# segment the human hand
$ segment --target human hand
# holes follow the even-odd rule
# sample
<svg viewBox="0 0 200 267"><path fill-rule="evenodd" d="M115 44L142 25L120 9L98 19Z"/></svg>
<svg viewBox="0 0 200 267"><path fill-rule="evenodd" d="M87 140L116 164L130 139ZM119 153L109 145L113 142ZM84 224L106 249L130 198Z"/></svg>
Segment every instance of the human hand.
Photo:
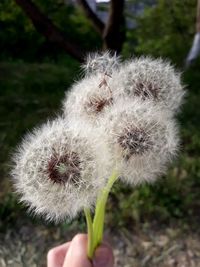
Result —
<svg viewBox="0 0 200 267"><path fill-rule="evenodd" d="M85 234L77 234L72 240L72 241L59 246L52 249L48 252L47 259L47 267L114 267L114 260L113 253L111 247L107 244L104 243L96 249L95 253L94 258L91 262L87 256L87 235Z"/></svg>

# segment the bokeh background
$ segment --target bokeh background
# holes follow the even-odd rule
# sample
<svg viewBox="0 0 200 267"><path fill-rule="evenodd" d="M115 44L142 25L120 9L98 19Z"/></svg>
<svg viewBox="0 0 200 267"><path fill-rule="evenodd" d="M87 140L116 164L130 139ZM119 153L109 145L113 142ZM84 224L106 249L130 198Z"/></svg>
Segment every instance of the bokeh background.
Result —
<svg viewBox="0 0 200 267"><path fill-rule="evenodd" d="M183 73L182 77L188 91L182 111L178 116L181 132L181 147L178 159L174 162L166 175L153 185L145 185L138 188L130 188L119 183L111 193L107 207L106 226L105 236L112 244L116 258L116 267L133 267L149 266L160 267L200 267L200 159L199 155L200 147L200 111L199 107L200 99L200 60L197 56L192 62L186 60L193 42L194 35L198 29L197 0L134 0L105 2L57 0L0 0L0 7L0 267L37 266L46 266L46 254L49 248L68 240L77 232L85 231L85 218L80 216L77 220L59 225L47 224L42 220L27 214L24 206L18 203L17 197L13 192L12 183L9 176L11 165L11 156L17 145L26 133L38 125L60 114L61 102L64 96L64 92L70 88L70 84L79 78L81 73L80 64L87 53L108 48L116 50L124 59L142 55L149 55L167 58ZM114 29L108 23L114 21ZM110 9L115 11L112 19Z"/></svg>

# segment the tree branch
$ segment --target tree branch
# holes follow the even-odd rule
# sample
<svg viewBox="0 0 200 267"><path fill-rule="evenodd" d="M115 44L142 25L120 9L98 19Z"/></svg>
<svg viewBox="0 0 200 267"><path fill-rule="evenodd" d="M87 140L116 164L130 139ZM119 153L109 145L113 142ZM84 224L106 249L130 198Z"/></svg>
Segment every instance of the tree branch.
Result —
<svg viewBox="0 0 200 267"><path fill-rule="evenodd" d="M42 13L34 3L30 0L15 0L16 3L23 9L26 14L30 19L35 27L37 31L44 35L47 39L49 41L55 44L60 47L65 51L76 59L81 62L83 61L83 53L80 48L78 48L75 44L68 40L66 38L63 33L59 30L47 16Z"/></svg>
<svg viewBox="0 0 200 267"><path fill-rule="evenodd" d="M121 52L123 43L125 39L125 27L124 8L124 0L111 0L110 5L109 13L109 17L103 33L104 45L104 49L110 49L118 53L120 53Z"/></svg>
<svg viewBox="0 0 200 267"><path fill-rule="evenodd" d="M97 32L101 35L103 34L103 31L105 26L103 22L101 20L90 7L86 0L76 0L76 1L80 7L81 7L84 12L86 16L92 23Z"/></svg>

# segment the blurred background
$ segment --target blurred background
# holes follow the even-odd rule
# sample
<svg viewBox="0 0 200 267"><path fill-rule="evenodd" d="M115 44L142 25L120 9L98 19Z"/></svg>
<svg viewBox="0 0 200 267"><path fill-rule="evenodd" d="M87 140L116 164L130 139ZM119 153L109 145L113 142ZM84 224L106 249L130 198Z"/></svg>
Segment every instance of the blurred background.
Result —
<svg viewBox="0 0 200 267"><path fill-rule="evenodd" d="M199 107L200 97L200 59L198 55L200 51L200 2L195 0L113 0L109 1L81 0L0 0L0 7L0 267L37 266L46 266L46 254L49 248L68 240L77 232L86 232L84 217L56 226L45 222L26 213L26 208L18 202L13 190L9 175L12 152L25 134L37 125L60 114L61 102L71 83L80 77L80 64L88 52L108 49L116 51L123 59L141 55L150 55L169 59L183 74L183 79L188 91L185 103L178 118L181 130L181 150L178 158L173 164L166 175L153 185L145 185L135 189L118 184L112 192L107 206L106 227L106 237L114 248L117 267L173 267L200 267L200 159L199 155L200 147L200 111Z"/></svg>

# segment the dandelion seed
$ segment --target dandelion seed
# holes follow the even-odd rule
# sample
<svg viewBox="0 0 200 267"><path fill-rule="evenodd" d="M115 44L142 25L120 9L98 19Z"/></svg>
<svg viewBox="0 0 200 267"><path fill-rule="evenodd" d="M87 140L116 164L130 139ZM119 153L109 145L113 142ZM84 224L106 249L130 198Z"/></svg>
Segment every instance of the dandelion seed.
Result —
<svg viewBox="0 0 200 267"><path fill-rule="evenodd" d="M144 101L137 99L133 101L121 100L114 105L108 116L101 121L102 126L100 130L109 147L110 154L112 155L112 160L115 167L123 178L128 183L136 185L146 181L149 182L154 181L160 174L164 173L168 164L169 164L176 154L178 145L178 139L177 128L174 120L163 111L161 107L155 105L150 101Z"/></svg>
<svg viewBox="0 0 200 267"><path fill-rule="evenodd" d="M71 123L65 121L61 119L57 119L56 121L43 125L40 129L36 130L24 140L18 151L14 157L14 162L15 166L12 172L16 190L21 195L21 201L27 204L36 214L40 214L49 220L53 220L57 222L66 218L72 218L85 207L92 208L93 205L99 192L105 184L106 180L106 176L103 170L105 163L102 155L101 148L96 150L93 146L89 139L90 135L89 130L86 136L84 128L81 122Z"/></svg>
<svg viewBox="0 0 200 267"><path fill-rule="evenodd" d="M113 78L110 83L110 87L116 89L113 92L117 98L122 97L135 99L133 98L137 97L143 100L153 100L157 104L162 105L162 107L171 111L177 111L181 105L185 92L180 80L180 74L174 70L173 66L167 62L161 59L153 59L149 57L143 57L125 62L120 68L118 72L113 72L112 76Z"/></svg>
<svg viewBox="0 0 200 267"><path fill-rule="evenodd" d="M106 76L111 76L114 70L118 69L119 67L120 61L120 57L116 56L116 54L112 56L110 52L104 52L102 53L93 53L89 54L86 60L86 62L82 67L87 76L88 76L99 73L104 74L108 75Z"/></svg>
<svg viewBox="0 0 200 267"><path fill-rule="evenodd" d="M69 117L70 118L74 117L79 119L80 118L93 125L97 125L99 118L105 114L109 108L113 105L113 101L112 92L109 85L110 79L106 81L102 82L102 79L105 79L104 75L98 74L85 78L81 81L71 88L70 92L66 94L66 96L63 102L63 109L65 117Z"/></svg>
<svg viewBox="0 0 200 267"><path fill-rule="evenodd" d="M81 171L81 163L78 155L74 152L69 153L65 153L64 156L54 155L53 154L50 160L49 159L48 165L47 172L49 179L56 183L73 183L75 186L76 182L78 185L78 180L80 179Z"/></svg>
<svg viewBox="0 0 200 267"><path fill-rule="evenodd" d="M111 105L113 101L112 97L108 98L110 97L105 98L105 97L97 95L95 98L95 95L93 96L86 101L85 106L84 104L85 109L88 114L97 114L101 112L102 112L103 109L107 106Z"/></svg>
<svg viewBox="0 0 200 267"><path fill-rule="evenodd" d="M99 115L100 116L104 115L104 111L108 108L113 104L112 90L109 84L112 79L112 73L119 68L119 64L120 59L115 55L113 56L108 52L100 54L96 53L88 55L86 63L83 67L86 73L86 77L71 88L70 92L67 93L65 98L63 102L63 109L65 117L74 117L83 118L93 124L98 124Z"/></svg>
<svg viewBox="0 0 200 267"><path fill-rule="evenodd" d="M119 136L118 141L118 142L122 148L123 148L126 155L126 159L130 158L133 155L141 155L146 152L151 148L152 143L150 142L148 134L145 131L145 130L132 127L129 126L128 129L124 129L123 133Z"/></svg>

